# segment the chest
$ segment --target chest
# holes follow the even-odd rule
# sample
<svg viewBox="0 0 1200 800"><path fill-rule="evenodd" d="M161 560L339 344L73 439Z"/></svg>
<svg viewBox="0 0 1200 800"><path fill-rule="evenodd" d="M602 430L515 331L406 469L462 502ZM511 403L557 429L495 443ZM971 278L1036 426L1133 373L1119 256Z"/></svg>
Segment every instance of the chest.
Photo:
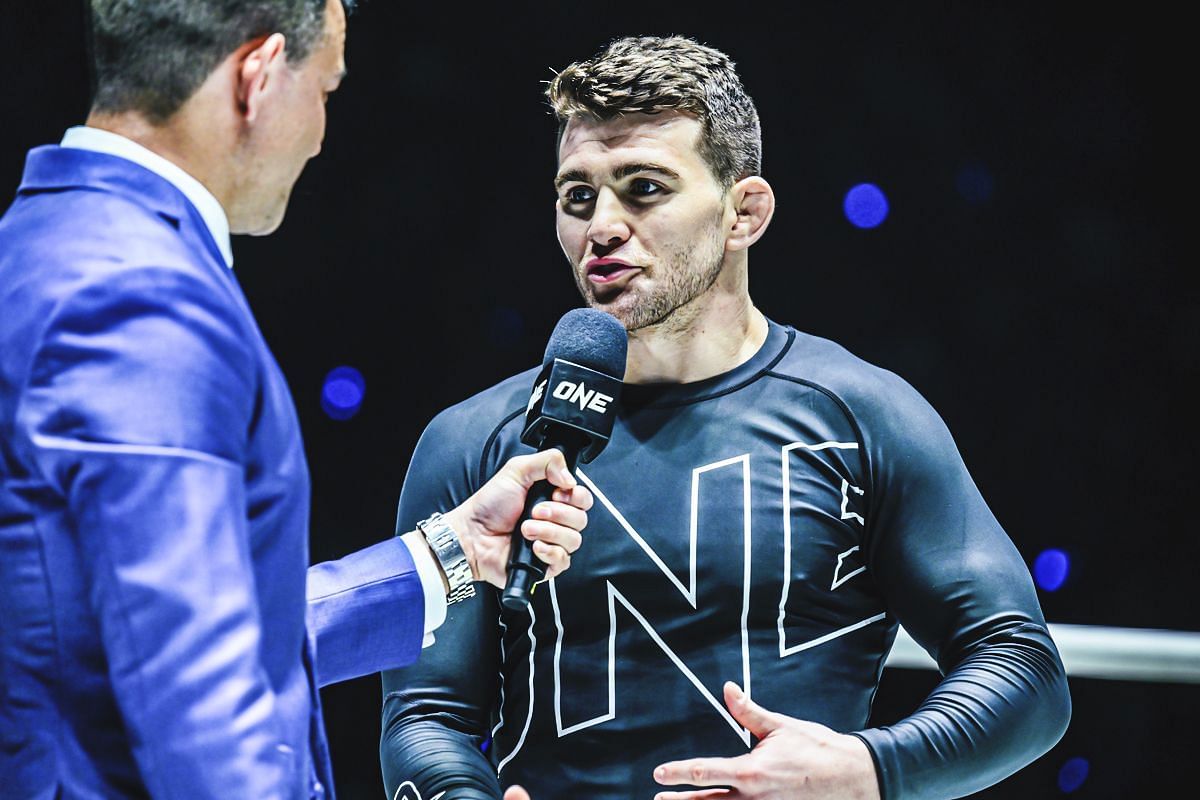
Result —
<svg viewBox="0 0 1200 800"><path fill-rule="evenodd" d="M674 409L647 409L623 414L604 453L577 472L596 498L582 548L542 602L544 612L578 639L599 643L611 636L614 611L624 605L663 635L685 639L684 647L702 647L740 636L742 628L779 633L781 651L789 646L789 629L801 626L800 638L859 619L880 604L866 567L861 546L871 504L864 463L853 429L839 408L804 391L774 392L761 388Z"/></svg>

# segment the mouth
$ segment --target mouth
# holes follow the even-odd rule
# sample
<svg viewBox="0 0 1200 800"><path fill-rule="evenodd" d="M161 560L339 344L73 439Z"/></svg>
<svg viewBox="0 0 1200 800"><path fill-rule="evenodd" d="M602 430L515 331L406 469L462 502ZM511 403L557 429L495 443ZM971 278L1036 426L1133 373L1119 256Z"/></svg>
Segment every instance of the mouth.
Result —
<svg viewBox="0 0 1200 800"><path fill-rule="evenodd" d="M613 284L638 272L641 268L616 259L604 258L596 258L587 262L586 273L588 280L595 284L602 285L608 285Z"/></svg>

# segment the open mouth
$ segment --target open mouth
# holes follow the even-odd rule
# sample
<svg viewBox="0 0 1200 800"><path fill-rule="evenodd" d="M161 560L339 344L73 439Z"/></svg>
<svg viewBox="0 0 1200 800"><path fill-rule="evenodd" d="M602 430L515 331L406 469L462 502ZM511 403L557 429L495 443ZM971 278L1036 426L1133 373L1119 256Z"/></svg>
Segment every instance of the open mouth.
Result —
<svg viewBox="0 0 1200 800"><path fill-rule="evenodd" d="M594 283L601 284L612 283L625 276L631 274L641 268L620 261L603 259L595 259L588 264L587 271L587 278Z"/></svg>

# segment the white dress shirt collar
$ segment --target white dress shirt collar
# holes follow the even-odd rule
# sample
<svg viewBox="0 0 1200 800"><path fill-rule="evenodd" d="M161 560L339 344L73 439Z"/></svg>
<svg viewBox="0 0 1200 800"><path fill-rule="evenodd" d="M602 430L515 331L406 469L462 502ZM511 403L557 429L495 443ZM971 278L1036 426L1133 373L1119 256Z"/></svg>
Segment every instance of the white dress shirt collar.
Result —
<svg viewBox="0 0 1200 800"><path fill-rule="evenodd" d="M172 162L124 136L100 129L77 125L67 130L59 146L103 153L123 158L139 165L155 173L179 189L198 211L223 256L226 266L232 268L233 257L228 219L221 205L214 195L195 178Z"/></svg>

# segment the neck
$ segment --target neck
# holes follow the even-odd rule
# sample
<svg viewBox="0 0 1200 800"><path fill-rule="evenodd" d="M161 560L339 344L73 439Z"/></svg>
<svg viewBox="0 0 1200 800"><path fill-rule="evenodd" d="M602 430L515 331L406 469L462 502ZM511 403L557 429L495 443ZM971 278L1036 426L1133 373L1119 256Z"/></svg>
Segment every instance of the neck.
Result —
<svg viewBox="0 0 1200 800"><path fill-rule="evenodd" d="M746 270L727 270L709 290L673 312L662 322L630 333L625 383L690 383L724 373L746 362L761 348L767 337L768 327L765 316L752 304L745 281Z"/></svg>
<svg viewBox="0 0 1200 800"><path fill-rule="evenodd" d="M211 150L211 139L196 134L189 122L190 116L181 111L165 123L156 125L137 112L103 113L93 111L85 122L87 126L117 134L129 139L171 162L195 178L213 194L225 209L230 209L231 189L221 178L224 171L214 167L220 163L220 157Z"/></svg>

